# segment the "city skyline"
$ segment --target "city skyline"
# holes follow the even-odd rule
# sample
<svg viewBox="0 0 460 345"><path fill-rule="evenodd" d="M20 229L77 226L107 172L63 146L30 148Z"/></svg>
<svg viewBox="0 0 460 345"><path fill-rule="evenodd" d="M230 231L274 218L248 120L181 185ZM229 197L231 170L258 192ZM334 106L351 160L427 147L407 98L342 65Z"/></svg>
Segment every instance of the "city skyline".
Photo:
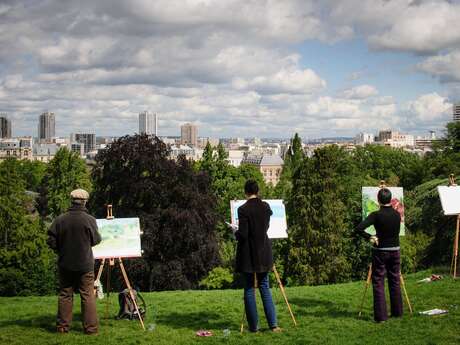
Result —
<svg viewBox="0 0 460 345"><path fill-rule="evenodd" d="M36 138L38 143L50 143L62 139L68 138L71 143L80 143L85 144L85 151L94 149L96 138L116 138L120 136L108 135L101 135L97 133L76 133L72 132L68 135L57 136L51 133L55 133L56 122L54 113L48 111L39 115L38 120L38 135L29 134L19 135L12 135L12 123L6 113L0 113L0 139L17 138ZM179 138L182 145L192 144L192 146L197 146L199 140L208 139L211 137L202 136L198 136L198 127L194 123L186 122L181 124L177 133L159 136L158 133L158 114L145 111L138 114L138 131L130 134L145 134L158 136L161 138ZM403 134L392 128L380 128L373 132L368 132L357 129L358 130L349 136L335 136L310 138L301 136L301 139L307 142L311 141L333 139L339 140L344 139L355 141L359 138L359 141L370 143L379 140L383 132L393 132L404 136L409 134ZM262 139L271 140L291 140L292 136L267 137L261 138L254 136L235 136L231 137L218 137L214 139L229 140L258 140ZM438 133L432 129L417 136L409 135L415 139L436 139L437 135L443 136L443 133ZM452 108L451 118L447 122L455 122L460 121L460 104L454 104Z"/></svg>
<svg viewBox="0 0 460 345"><path fill-rule="evenodd" d="M136 0L127 5L123 2L102 0L95 3L84 0L77 3L62 4L56 1L23 1L0 5L1 52L0 87L0 113L6 113L12 122L15 136L34 135L38 115L49 109L57 115L56 136L63 136L72 132L119 136L138 132L137 115L146 109L154 109L161 117L159 123L163 135L177 135L180 124L194 122L204 137L291 137L296 131L304 138L353 136L360 132L377 133L379 129L389 128L416 135L424 135L431 130L440 132L452 117L452 104L460 100L460 32L453 29L460 19L460 3L456 1L376 1L322 1L247 2L189 1L178 7L171 2Z"/></svg>

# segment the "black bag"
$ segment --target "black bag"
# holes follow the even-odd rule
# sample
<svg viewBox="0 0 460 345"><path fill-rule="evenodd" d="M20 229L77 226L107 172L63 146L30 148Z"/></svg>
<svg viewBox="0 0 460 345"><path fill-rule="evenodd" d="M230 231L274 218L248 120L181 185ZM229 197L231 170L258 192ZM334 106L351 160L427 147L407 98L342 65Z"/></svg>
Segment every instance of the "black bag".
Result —
<svg viewBox="0 0 460 345"><path fill-rule="evenodd" d="M138 319L139 317L132 299L128 289L121 291L118 296L120 309L118 314L117 319L130 319L128 320ZM136 290L132 289L132 293L136 302L140 314L143 320L145 318L146 310L146 306L145 301L143 298Z"/></svg>

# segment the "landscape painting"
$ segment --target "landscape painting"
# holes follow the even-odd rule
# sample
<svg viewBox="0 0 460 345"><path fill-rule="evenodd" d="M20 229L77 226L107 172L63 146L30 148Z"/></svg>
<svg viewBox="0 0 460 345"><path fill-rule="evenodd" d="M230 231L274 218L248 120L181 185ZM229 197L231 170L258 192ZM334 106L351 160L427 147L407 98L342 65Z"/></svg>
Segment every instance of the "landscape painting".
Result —
<svg viewBox="0 0 460 345"><path fill-rule="evenodd" d="M98 229L102 238L102 242L93 248L94 259L111 258L141 257L140 225L139 218L116 218L111 220L105 219L97 219Z"/></svg>

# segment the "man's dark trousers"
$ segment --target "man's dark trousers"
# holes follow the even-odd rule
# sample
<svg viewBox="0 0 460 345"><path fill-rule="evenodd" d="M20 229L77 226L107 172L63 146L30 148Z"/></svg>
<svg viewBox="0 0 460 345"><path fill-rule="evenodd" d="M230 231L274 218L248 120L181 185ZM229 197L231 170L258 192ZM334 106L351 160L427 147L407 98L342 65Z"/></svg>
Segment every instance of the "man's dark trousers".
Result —
<svg viewBox="0 0 460 345"><path fill-rule="evenodd" d="M64 332L68 332L72 321L72 316L73 298L74 290L79 290L81 301L81 309L84 332L90 334L98 332L98 323L96 311L96 302L94 292L94 272L81 272L71 271L60 268L59 271L59 278L60 288L58 300L58 305L57 326L59 331Z"/></svg>
<svg viewBox="0 0 460 345"><path fill-rule="evenodd" d="M388 319L384 287L385 270L387 273L388 283L390 296L391 308L391 317L398 317L402 316L402 299L400 285L400 250L377 250L373 249L372 270L372 277L374 301L374 320L378 322L384 321Z"/></svg>

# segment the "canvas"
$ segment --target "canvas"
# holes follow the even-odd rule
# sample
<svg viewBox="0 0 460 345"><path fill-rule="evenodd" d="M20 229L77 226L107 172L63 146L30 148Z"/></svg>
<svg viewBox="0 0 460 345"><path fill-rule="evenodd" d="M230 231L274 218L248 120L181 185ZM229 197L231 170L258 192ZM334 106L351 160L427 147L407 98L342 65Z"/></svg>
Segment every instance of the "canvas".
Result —
<svg viewBox="0 0 460 345"><path fill-rule="evenodd" d="M438 186L438 191L443 209L444 215L456 215L460 214L460 186Z"/></svg>
<svg viewBox="0 0 460 345"><path fill-rule="evenodd" d="M139 218L116 218L111 220L103 219L97 219L97 223L102 239L101 243L94 247L93 248L94 259L112 258L141 257L141 252L140 227Z"/></svg>
<svg viewBox="0 0 460 345"><path fill-rule="evenodd" d="M270 219L270 226L267 234L270 239L288 238L287 229L287 225L285 208L283 200L274 199L270 200L263 200L268 203L273 212L273 214ZM231 218L232 224L238 224L238 214L237 212L238 208L246 202L246 200L235 200L231 202Z"/></svg>
<svg viewBox="0 0 460 345"><path fill-rule="evenodd" d="M379 204L377 200L377 195L380 188L378 187L362 187L362 218L364 219L371 213L379 209ZM391 203L394 209L399 212L401 217L401 221L400 236L405 236L404 213L404 206L403 187L386 187L392 192L392 198ZM376 234L375 228L371 226L366 229L366 232L372 235Z"/></svg>

